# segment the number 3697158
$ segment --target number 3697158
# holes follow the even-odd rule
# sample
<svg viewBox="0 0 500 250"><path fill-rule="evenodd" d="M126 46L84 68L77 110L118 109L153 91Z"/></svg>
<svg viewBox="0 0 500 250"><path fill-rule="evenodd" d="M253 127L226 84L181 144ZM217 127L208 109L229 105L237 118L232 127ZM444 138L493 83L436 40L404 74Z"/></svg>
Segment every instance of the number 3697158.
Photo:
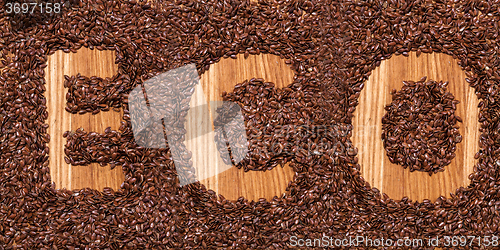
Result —
<svg viewBox="0 0 500 250"><path fill-rule="evenodd" d="M5 6L5 12L9 14L13 13L14 14L24 14L31 13L29 14L38 13L61 13L62 3L10 3L6 3Z"/></svg>

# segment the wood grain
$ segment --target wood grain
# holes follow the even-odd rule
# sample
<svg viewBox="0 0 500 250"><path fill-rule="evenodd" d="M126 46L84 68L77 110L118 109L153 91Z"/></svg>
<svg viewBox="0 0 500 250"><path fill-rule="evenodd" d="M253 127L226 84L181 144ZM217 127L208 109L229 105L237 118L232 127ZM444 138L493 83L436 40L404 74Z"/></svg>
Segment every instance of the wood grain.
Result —
<svg viewBox="0 0 500 250"><path fill-rule="evenodd" d="M117 73L117 68L114 51L101 51L82 48L76 53L66 53L59 51L49 57L45 76L46 84L46 91L45 96L47 100L48 118L50 140L49 145L49 166L52 180L58 188L74 189L89 188L101 190L105 187L110 187L117 190L124 181L124 174L120 167L110 170L109 166L101 167L98 163L93 163L87 166L72 166L64 161L64 147L66 140L63 136L64 131L75 131L82 127L85 131L101 133L108 127L114 130L118 130L123 113L113 111L101 112L96 115L88 114L71 114L65 110L67 89L64 88L64 75L70 76L79 74L86 76L110 77Z"/></svg>
<svg viewBox="0 0 500 250"><path fill-rule="evenodd" d="M280 57L272 55L263 54L259 55L251 55L246 59L241 55L234 59L223 59L219 62L211 66L210 69L201 76L201 85L208 101L222 101L221 95L223 91L232 92L235 85L251 78L261 78L266 81L273 82L276 88L282 88L292 83L294 73L284 62ZM268 171L251 171L245 172L232 166L226 171L201 181L207 188L212 190L228 199L235 200L242 196L247 199L252 200L257 200L260 198L272 199L275 195L279 197L284 194L289 182L293 180L294 174L293 170L286 163L283 168L276 167ZM220 157L217 157L219 166L224 165ZM207 145L201 143L197 145ZM210 118L213 119L213 113Z"/></svg>
<svg viewBox="0 0 500 250"><path fill-rule="evenodd" d="M468 175L473 172L475 162L474 155L479 149L479 143L478 99L473 90L465 80L465 72L458 66L457 61L450 56L438 53L424 54L417 57L415 53L410 53L409 57L395 56L382 62L380 66L374 70L366 83L361 93L353 122L353 143L358 149L358 156L362 174L369 183L394 199L400 199L406 196L413 200L421 201L425 199L434 200L441 196L450 197L449 193L453 193L461 186L469 186ZM456 156L449 165L445 167L445 171L430 176L425 172L412 172L390 162L387 156L381 139L382 127L381 119L385 113L384 107L390 103L392 99L390 93L392 89L400 90L403 85L402 81L417 81L427 75L427 80L448 81L448 89L460 103L457 106L456 114L464 120L460 125L459 131L463 138L462 142L457 144Z"/></svg>
<svg viewBox="0 0 500 250"><path fill-rule="evenodd" d="M122 119L122 112L101 112L96 115L86 114L82 115L65 112L67 90L63 87L64 81L64 75L75 75L79 73L86 76L112 77L117 71L117 67L114 63L114 52L93 50L82 48L76 53L66 53L59 51L49 57L46 75L48 118L50 139L49 146L49 163L52 180L58 188L74 189L89 188L101 190L105 187L110 187L117 190L124 181L123 171L118 167L112 170L108 167L102 167L97 164L91 164L87 166L72 166L64 162L64 146L66 141L61 135L66 131L74 131L79 128L89 131L102 133L106 127L117 130ZM253 171L245 172L234 167L225 165L220 158L213 142L214 134L210 133L203 136L187 142L187 148L194 152L202 152L193 159L194 166L199 170L204 169L213 169L217 174L208 173L201 181L205 186L228 199L235 200L242 196L251 200L262 198L270 199L275 196L280 196L284 193L289 182L293 180L294 172L289 166L277 167L269 171ZM223 59L214 65L201 76L199 87L191 101L191 107L195 107L211 101L222 101L221 95L223 91L231 92L236 84L252 78L261 78L274 83L277 89L292 84L294 72L279 57L271 55L260 55L250 56L245 60L242 55L235 59ZM208 118L201 116L194 119L185 119L192 122L186 124L187 131L193 131L207 125L212 130L213 114L209 111ZM220 171L221 167L228 171Z"/></svg>
<svg viewBox="0 0 500 250"><path fill-rule="evenodd" d="M406 196L414 200L435 199L441 195L449 197L449 193L455 192L456 188L469 185L468 176L472 171L475 162L473 157L478 148L478 129L477 108L478 100L473 90L465 81L465 75L454 59L443 54L423 54L419 57L412 53L409 57L397 56L385 61L373 71L361 94L359 104L355 112L353 138L353 143L357 147L363 176L370 184L396 200ZM457 114L465 120L459 127L464 139L457 146L456 156L451 165L445 167L445 171L429 177L427 173L411 172L389 162L380 138L381 132L381 119L384 114L383 107L391 102L390 90L402 88L402 80L417 80L428 75L428 79L449 81L448 89L461 102L457 107ZM60 51L49 57L48 67L46 76L48 109L49 113L50 149L49 159L52 178L58 188L77 189L86 187L102 190L105 186L118 189L124 178L121 168L111 169L93 164L89 166L70 166L64 162L64 140L62 133L80 128L102 133L107 126L117 130L123 114L113 111L96 114L74 115L64 111L66 90L63 86L64 75L74 75L78 73L89 76L111 77L117 70L114 61L114 52L91 50L83 48L76 53L67 54ZM194 97L192 101L220 101L222 91L231 92L236 84L254 77L274 82L276 87L285 87L293 81L293 73L280 57L269 55L258 55L244 59L241 55L236 59L222 59L202 75L200 81L204 100ZM200 181L204 185L229 199L234 200L241 196L251 200L262 198L270 199L274 196L281 196L294 175L293 170L287 166L283 168L278 167L266 172L256 171L245 172L230 166L225 166L228 170ZM205 143L188 145L194 150L205 150L205 157L197 160L196 166L207 164L223 164L219 157L214 157L214 148L210 149L207 139L213 134L200 141ZM209 113L209 120L213 121L213 114Z"/></svg>

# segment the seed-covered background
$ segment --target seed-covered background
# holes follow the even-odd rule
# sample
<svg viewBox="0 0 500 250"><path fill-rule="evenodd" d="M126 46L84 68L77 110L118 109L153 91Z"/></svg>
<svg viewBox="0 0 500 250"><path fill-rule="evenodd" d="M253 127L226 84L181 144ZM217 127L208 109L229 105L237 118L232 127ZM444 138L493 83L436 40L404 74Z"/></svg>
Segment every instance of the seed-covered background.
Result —
<svg viewBox="0 0 500 250"><path fill-rule="evenodd" d="M281 1L271 2L207 1L144 2L128 1L70 1L59 15L48 17L9 14L0 8L0 69L0 200L0 244L5 248L37 249L52 248L130 249L187 248L289 248L291 236L319 238L324 235L340 238L356 235L378 238L497 235L499 195L498 80L498 3L478 1L462 2L410 1ZM175 169L169 149L150 149L138 147L133 138L128 106L128 93L149 78L189 63L195 63L201 78L200 84L207 100L229 100L239 104L245 117L250 152L240 164L212 178L182 187ZM425 172L412 172L389 162L381 137L384 107L391 103L391 89L401 90L404 81L417 81L425 76L430 80L449 82L447 88L459 102L456 113L463 121L457 125L463 140L457 144L451 164L432 176ZM209 156L186 160L186 168L197 168L188 163L210 164L223 161ZM172 94L172 100L180 102L194 89L185 87ZM336 134L300 132L328 127ZM210 149L196 144L185 146L197 152Z"/></svg>

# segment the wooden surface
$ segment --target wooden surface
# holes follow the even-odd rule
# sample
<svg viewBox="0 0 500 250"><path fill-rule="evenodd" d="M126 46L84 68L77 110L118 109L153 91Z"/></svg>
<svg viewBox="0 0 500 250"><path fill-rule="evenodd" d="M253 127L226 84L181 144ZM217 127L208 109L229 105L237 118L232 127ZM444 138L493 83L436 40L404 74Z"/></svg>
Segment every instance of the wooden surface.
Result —
<svg viewBox="0 0 500 250"><path fill-rule="evenodd" d="M382 62L380 66L373 71L360 95L359 104L354 114L353 127L353 143L358 149L358 157L363 177L373 186L384 192L394 199L400 199L406 196L413 200L421 201L427 199L433 201L440 196L450 197L450 193L454 193L458 187L469 185L468 175L473 172L475 162L474 155L479 149L478 99L473 90L465 80L465 74L458 65L456 60L444 54L421 54L418 58L415 53L411 53L409 57L395 56ZM387 156L381 139L382 129L382 124L381 120L385 113L384 107L392 102L390 93L392 89L401 90L404 81L417 81L427 75L427 80L448 81L448 89L460 103L457 106L456 114L464 120L460 125L459 131L463 138L462 142L457 144L456 156L449 165L445 167L445 171L429 176L427 172L411 171L398 165L392 164Z"/></svg>
<svg viewBox="0 0 500 250"><path fill-rule="evenodd" d="M49 145L49 165L51 177L57 188L78 189L87 187L101 190L105 187L111 187L117 190L124 181L124 174L120 167L110 170L109 166L102 167L96 163L85 166L72 166L64 162L64 147L66 140L63 136L64 131L76 131L79 127L89 132L103 133L107 127L118 131L122 117L122 112L109 111L100 113L96 115L88 114L71 114L65 110L67 89L64 88L64 75L70 76L79 74L86 76L112 77L117 71L117 65L113 64L115 60L114 51L101 51L82 48L76 53L66 53L59 51L49 57L46 72L46 91L45 96L47 100L48 118L50 140Z"/></svg>
<svg viewBox="0 0 500 250"><path fill-rule="evenodd" d="M86 187L101 190L105 187L110 187L117 190L124 181L124 176L120 167L110 170L109 166L102 167L97 164L92 164L88 166L72 166L65 163L64 158L64 146L67 140L61 136L66 131L74 131L79 128L89 131L103 133L106 127L117 130L122 119L122 112L101 112L96 115L86 114L82 115L69 113L65 110L67 89L63 87L64 75L75 75L79 73L86 76L110 77L117 72L117 67L114 63L114 52L93 50L82 48L76 53L64 53L60 51L49 57L46 79L47 90L46 94L49 116L48 121L49 125L50 143L49 163L52 180L57 188L78 189ZM284 193L289 182L293 180L294 172L287 164L284 168L277 167L269 171L253 171L245 172L234 167L225 165L220 158L213 142L213 132L204 136L195 138L186 142L186 146L193 152L202 152L193 156L193 162L198 171L206 169L211 169L217 172L221 169L228 169L218 174L207 173L200 180L202 184L229 199L235 200L242 196L251 200L262 198L270 199L274 196L280 196ZM267 81L273 82L279 88L289 85L293 79L293 72L279 57L271 55L249 56L246 60L242 55L235 59L223 59L218 63L211 65L211 69L201 75L200 84L191 101L191 108L212 101L221 101L222 91L231 92L236 84L252 78L262 78ZM210 123L198 123L198 119L188 119L186 126L188 140L189 134L202 126L208 126L212 129L213 114L208 112ZM188 116L196 115L188 112Z"/></svg>
<svg viewBox="0 0 500 250"><path fill-rule="evenodd" d="M221 95L223 91L232 92L235 85L251 78L261 78L267 81L275 83L275 87L279 88L284 87L292 83L293 79L293 71L287 66L283 60L276 56L272 55L262 55L254 56L250 55L246 60L243 55L239 55L236 59L223 59L218 63L211 65L210 69L201 76L201 84L205 98L210 101L222 101ZM290 181L293 181L294 171L286 164L283 168L276 167L269 171L251 171L245 172L234 167L230 167L227 171L201 181L209 189L213 189L217 194L222 194L225 198L235 200L241 196L251 200L257 200L261 198L271 199L274 195L280 197L285 191ZM210 166L214 161L204 161L210 152L209 150L204 150L206 143L194 143L190 145L194 149L194 144L199 146L198 150L203 151L207 154L204 158L192 161L195 166ZM217 157L219 164L223 165L221 158ZM196 98L193 98L191 103L196 102ZM213 136L211 136L209 141L213 141Z"/></svg>
<svg viewBox="0 0 500 250"><path fill-rule="evenodd" d="M373 72L362 91L353 123L353 143L358 149L358 156L363 177L373 186L388 194L391 198L398 199L407 196L414 200L435 199L441 195L449 197L457 188L469 184L468 175L472 172L475 161L473 157L478 150L478 125L477 108L478 100L473 90L465 81L465 75L454 59L443 54L423 54L419 57L412 53L410 57L396 56L384 61ZM424 76L437 81L449 81L448 90L461 102L457 106L457 113L463 120L459 130L464 140L457 145L456 156L450 165L446 166L444 171L430 177L426 172L411 172L389 162L381 138L381 119L384 114L384 107L391 102L390 90L401 88L403 79L416 81ZM49 57L46 79L50 138L50 167L52 179L58 188L77 189L87 187L101 190L105 187L119 188L125 178L120 167L110 171L109 166L102 167L97 164L86 166L70 166L64 162L64 145L66 141L61 135L66 131L74 131L79 128L102 133L107 126L117 130L122 119L122 113L111 111L97 114L74 115L64 111L66 90L63 86L64 75L75 75L79 73L86 76L111 77L117 70L114 60L114 52L91 50L83 48L76 53L64 53L60 51ZM251 200L281 196L284 192L289 182L293 180L294 173L290 167L277 167L270 171L253 171L245 172L234 167L224 165L211 141L214 133L185 142L189 150L202 153L193 158L194 166L200 171L200 166L215 169L215 173L225 169L229 169L219 174L210 173L204 175L200 183L229 199L234 200L241 196ZM293 71L278 57L270 55L258 55L244 59L242 55L235 59L224 59L211 66L210 70L201 75L200 84L189 105L195 106L212 101L220 101L222 91L231 92L236 84L254 77L275 83L275 87L284 87L293 81ZM204 126L212 126L211 122L206 124L196 123L185 123L188 133ZM213 114L209 113L209 120L213 121Z"/></svg>

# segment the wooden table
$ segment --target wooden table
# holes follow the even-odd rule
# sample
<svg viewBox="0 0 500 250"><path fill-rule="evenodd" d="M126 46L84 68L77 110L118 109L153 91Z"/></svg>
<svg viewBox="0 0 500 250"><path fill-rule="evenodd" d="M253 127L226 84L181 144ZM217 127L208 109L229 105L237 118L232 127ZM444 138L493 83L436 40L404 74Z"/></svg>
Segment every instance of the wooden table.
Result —
<svg viewBox="0 0 500 250"><path fill-rule="evenodd" d="M385 61L373 72L362 91L353 124L353 145L358 148L358 156L362 174L369 183L394 199L401 199L404 195L414 200L430 199L434 200L441 195L449 197L458 187L469 185L468 175L473 172L475 161L473 157L478 150L479 133L478 115L478 99L465 80L465 74L459 67L456 60L443 54L423 54L419 57L412 53L409 57L395 56ZM457 147L456 156L450 165L445 167L445 171L431 176L422 172L411 172L389 162L382 144L381 135L381 119L384 114L384 106L390 103L391 99L389 92L393 89L400 89L404 80L416 81L424 76L437 81L449 81L448 89L460 102L457 113L464 120L460 127L460 132L464 139ZM79 73L86 76L112 77L117 71L117 65L114 64L115 56L113 51L101 51L82 48L76 53L67 54L60 51L50 56L46 72L48 119L50 138L50 168L52 180L57 188L78 189L87 187L100 190L107 186L117 190L123 182L125 177L120 167L110 170L109 166L102 167L97 164L86 166L72 166L64 163L64 145L66 141L62 136L65 131L75 130L81 127L86 131L102 133L107 126L117 131L122 119L122 112L109 111L96 114L74 115L65 111L65 97L67 90L63 87L64 75L75 75ZM237 59L224 59L214 65L202 75L200 82L204 95L192 98L192 105L204 98L208 101L220 100L222 91L231 92L236 84L253 77L276 83L275 87L284 87L292 82L294 74L281 58L271 55L251 56L245 60L241 54ZM282 195L295 174L287 165L283 168L277 167L270 171L245 171L233 168L200 182L228 199L236 199L241 196L254 200ZM193 160L195 164L224 164L216 157L208 156ZM199 144L191 143L187 148L211 152L200 139Z"/></svg>

